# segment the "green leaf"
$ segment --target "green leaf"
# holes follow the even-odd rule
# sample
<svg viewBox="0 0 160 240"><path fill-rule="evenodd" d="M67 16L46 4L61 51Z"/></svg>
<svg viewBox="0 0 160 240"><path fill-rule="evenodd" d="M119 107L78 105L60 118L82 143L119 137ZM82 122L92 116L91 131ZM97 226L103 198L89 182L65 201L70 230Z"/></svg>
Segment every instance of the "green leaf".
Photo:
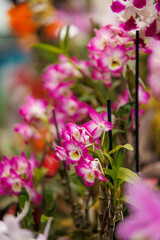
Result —
<svg viewBox="0 0 160 240"><path fill-rule="evenodd" d="M113 185L109 179L107 182L104 182L111 188L109 189L113 189Z"/></svg>
<svg viewBox="0 0 160 240"><path fill-rule="evenodd" d="M119 108L117 114L116 113L117 117L125 117L129 116L129 115L131 111L131 108L136 104L133 102L129 102L131 103L128 103L124 105Z"/></svg>
<svg viewBox="0 0 160 240"><path fill-rule="evenodd" d="M25 191L25 187L24 189L23 187L19 195L19 205L21 209L23 209L26 201L29 201L29 196L26 190Z"/></svg>
<svg viewBox="0 0 160 240"><path fill-rule="evenodd" d="M69 31L70 27L68 24L66 34L64 40L64 49L66 53L68 53L69 47Z"/></svg>
<svg viewBox="0 0 160 240"><path fill-rule="evenodd" d="M98 113L104 112L102 111L106 111L106 107L100 106L95 109Z"/></svg>
<svg viewBox="0 0 160 240"><path fill-rule="evenodd" d="M107 153L110 154L110 155L115 152L122 148L124 148L128 150L133 151L134 149L130 144L127 144L123 145L119 145L117 146L112 150Z"/></svg>
<svg viewBox="0 0 160 240"><path fill-rule="evenodd" d="M116 170L118 173L119 166L120 168L123 164L124 151L122 147L121 149L119 149L116 155L115 160L115 164Z"/></svg>
<svg viewBox="0 0 160 240"><path fill-rule="evenodd" d="M116 174L117 176L115 166L113 166L113 169L107 169L105 168L106 173L112 178L115 183L117 177Z"/></svg>
<svg viewBox="0 0 160 240"><path fill-rule="evenodd" d="M75 173L71 173L73 174L69 175L69 177L73 177L78 175Z"/></svg>
<svg viewBox="0 0 160 240"><path fill-rule="evenodd" d="M39 44L35 44L31 47L34 49L43 51L48 53L49 55L49 53L52 54L62 54L63 52L64 51L60 48L49 44L43 43L37 43Z"/></svg>
<svg viewBox="0 0 160 240"><path fill-rule="evenodd" d="M93 152L92 150L91 152L96 155L98 159L102 162L104 162L104 156L102 150L101 150L97 148L95 148Z"/></svg>
<svg viewBox="0 0 160 240"><path fill-rule="evenodd" d="M129 169L121 167L120 166L117 176L117 178L129 183L133 184L137 182L141 182L142 181L140 177L135 173Z"/></svg>
<svg viewBox="0 0 160 240"><path fill-rule="evenodd" d="M63 40L62 42L61 37L62 27L59 31L58 36L58 45L60 49L63 49L64 47Z"/></svg>
<svg viewBox="0 0 160 240"><path fill-rule="evenodd" d="M113 162L113 158L107 153L104 153L104 154L108 159L111 165L112 168L114 164Z"/></svg>
<svg viewBox="0 0 160 240"><path fill-rule="evenodd" d="M34 171L36 179L36 184L39 184L42 179L45 175L48 170L46 168L42 167L40 168L34 168Z"/></svg>
<svg viewBox="0 0 160 240"><path fill-rule="evenodd" d="M109 148L109 136L108 132L105 132L104 141L103 146L103 150L104 152L108 152Z"/></svg>
<svg viewBox="0 0 160 240"><path fill-rule="evenodd" d="M112 132L112 136L113 136L117 133L122 133L126 134L127 133L123 130L119 129L113 129Z"/></svg>
<svg viewBox="0 0 160 240"><path fill-rule="evenodd" d="M33 221L32 214L32 209L30 205L29 210L27 214L23 219L22 224L23 227L27 227L31 229L33 229L32 222ZM29 202L29 196L27 192L23 187L22 189L19 196L19 205L21 209L22 211L24 207L26 201Z"/></svg>
<svg viewBox="0 0 160 240"><path fill-rule="evenodd" d="M52 216L53 214L52 215L48 214L51 212L51 213L55 211L55 200L53 194L52 188L48 186L45 190L45 194L44 198L45 200L45 210L47 214L47 215Z"/></svg>
<svg viewBox="0 0 160 240"><path fill-rule="evenodd" d="M50 217L46 216L43 214L41 216L41 221L40 219L41 223L43 223L47 222Z"/></svg>

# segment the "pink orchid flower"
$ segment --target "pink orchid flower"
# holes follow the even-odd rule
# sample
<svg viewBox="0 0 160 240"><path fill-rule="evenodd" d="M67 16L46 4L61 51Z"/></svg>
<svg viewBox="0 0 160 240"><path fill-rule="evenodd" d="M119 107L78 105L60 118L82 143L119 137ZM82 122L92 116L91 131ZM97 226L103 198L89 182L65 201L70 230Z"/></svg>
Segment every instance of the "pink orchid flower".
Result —
<svg viewBox="0 0 160 240"><path fill-rule="evenodd" d="M26 98L27 103L19 109L19 114L25 119L23 120L30 121L34 118L38 119L42 119L44 117L47 105L46 101L41 99L36 99L32 96L31 95Z"/></svg>
<svg viewBox="0 0 160 240"><path fill-rule="evenodd" d="M75 164L81 161L87 156L88 152L87 148L84 145L84 144L78 142L74 139L70 140L72 141L67 141L67 140L62 142L61 144L64 149L65 149L69 163L74 164Z"/></svg>
<svg viewBox="0 0 160 240"><path fill-rule="evenodd" d="M139 183L134 185L129 185L127 188L127 195L129 198L129 202L131 203L128 207L130 211L130 216L125 219L125 220L121 222L117 228L117 233L118 237L122 240L129 240L133 239L138 240L142 239L159 240L160 238L160 227L159 229L160 223L160 196L158 192L154 191L143 184Z"/></svg>
<svg viewBox="0 0 160 240"><path fill-rule="evenodd" d="M87 130L93 137L95 139L99 138L103 132L104 133L105 131L109 131L113 129L113 125L109 122L104 120L101 115L97 113L94 109L90 109L89 112L89 114L92 120L85 124L84 125L84 126Z"/></svg>
<svg viewBox="0 0 160 240"><path fill-rule="evenodd" d="M79 164L76 166L75 167L75 168L77 175L82 177L86 186L89 187L95 184L95 180L97 176L97 179L101 180L106 182L107 180L104 176L103 178L102 172L100 170L99 165L98 167L99 163L95 161L94 162L94 158L91 162L90 159L90 157L88 161L89 162L83 162Z"/></svg>
<svg viewBox="0 0 160 240"><path fill-rule="evenodd" d="M34 127L26 123L16 123L14 127L14 131L17 132L27 139L27 140L32 137L36 139L40 139L40 136Z"/></svg>
<svg viewBox="0 0 160 240"><path fill-rule="evenodd" d="M128 61L129 58L127 54L126 56L126 48L123 46L119 46L119 45L113 48L108 46L104 50L101 54L97 62L99 67L106 72L107 70L116 76L118 76L119 72L121 72L124 66L124 63Z"/></svg>

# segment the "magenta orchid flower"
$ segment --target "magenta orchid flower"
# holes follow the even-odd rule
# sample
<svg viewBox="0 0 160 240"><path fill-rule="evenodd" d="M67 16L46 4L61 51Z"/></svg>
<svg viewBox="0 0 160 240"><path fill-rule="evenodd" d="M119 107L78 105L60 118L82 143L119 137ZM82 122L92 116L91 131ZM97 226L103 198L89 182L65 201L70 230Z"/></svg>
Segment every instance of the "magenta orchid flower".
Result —
<svg viewBox="0 0 160 240"><path fill-rule="evenodd" d="M70 140L72 141L67 141L67 140L62 142L61 144L64 149L65 149L69 163L74 164L75 164L81 161L87 156L88 152L87 148L84 145L84 144L78 142L74 139Z"/></svg>
<svg viewBox="0 0 160 240"><path fill-rule="evenodd" d="M131 204L128 207L130 211L130 216L125 219L125 220L121 222L117 228L117 233L118 237L122 240L127 240L136 239L134 240L146 239L159 240L160 238L160 227L159 229L160 221L160 196L158 192L154 191L143 184L141 183L142 184L137 184L128 186L127 189L127 195Z"/></svg>
<svg viewBox="0 0 160 240"><path fill-rule="evenodd" d="M34 118L39 119L40 119L44 118L46 110L47 104L45 100L40 99L36 99L32 96L31 95L27 97L26 101L27 101L26 105L22 106L19 110L19 114L25 119L23 120L30 121Z"/></svg>
<svg viewBox="0 0 160 240"><path fill-rule="evenodd" d="M37 203L42 200L40 199L42 198L40 195L34 188L32 177L33 175L33 171L36 166L37 168L39 164L35 158L36 157L32 154L29 160L28 160L23 152L22 151L21 156L15 156L10 159L6 158L8 157L3 157L3 159L0 163L1 172L0 175L0 195L4 195L9 194L10 196L14 195L18 196L23 186L25 188L29 195L31 200Z"/></svg>
<svg viewBox="0 0 160 240"><path fill-rule="evenodd" d="M107 71L107 70L111 72L113 74L117 76L118 76L118 73L121 72L124 66L124 63L128 61L129 58L127 54L126 56L126 48L125 48L121 46L118 46L114 48L108 47L106 47L99 58L97 62L98 62L98 65L102 70Z"/></svg>
<svg viewBox="0 0 160 240"><path fill-rule="evenodd" d="M115 48L117 45L123 45L128 42L131 41L131 38L122 28L110 25L108 25L106 26L101 28L95 31L96 36L92 38L90 42L88 43L87 47L90 51L98 54L102 51L108 46Z"/></svg>
<svg viewBox="0 0 160 240"><path fill-rule="evenodd" d="M78 176L81 176L84 181L85 185L88 187L89 187L95 184L95 180L96 178L98 179L106 182L107 180L102 174L102 173L99 167L99 163L93 159L91 161L90 155L88 158L88 163L87 160L81 163L76 166L75 167L76 172Z"/></svg>
<svg viewBox="0 0 160 240"><path fill-rule="evenodd" d="M112 82L111 73L109 72L103 72L102 70L95 67L94 68L91 72L91 75L94 80L101 80L106 87L108 88L112 86Z"/></svg>
<svg viewBox="0 0 160 240"><path fill-rule="evenodd" d="M93 137L95 139L99 138L103 132L104 133L105 131L109 131L113 129L113 125L110 122L103 120L102 116L95 111L94 109L90 109L89 112L89 114L92 120L85 124L84 125L84 126L87 130Z"/></svg>
<svg viewBox="0 0 160 240"><path fill-rule="evenodd" d="M28 140L28 139L32 137L36 139L40 139L40 136L34 127L26 123L16 123L14 127L14 131L19 133L20 134L25 138Z"/></svg>
<svg viewBox="0 0 160 240"><path fill-rule="evenodd" d="M159 38L159 15L160 5L159 1L155 4L153 0L140 0L142 1L136 0L113 0L111 6L112 11L119 15L119 19L124 24L120 25L127 31L132 31L137 29L140 30L140 37L143 38L145 37L143 36Z"/></svg>

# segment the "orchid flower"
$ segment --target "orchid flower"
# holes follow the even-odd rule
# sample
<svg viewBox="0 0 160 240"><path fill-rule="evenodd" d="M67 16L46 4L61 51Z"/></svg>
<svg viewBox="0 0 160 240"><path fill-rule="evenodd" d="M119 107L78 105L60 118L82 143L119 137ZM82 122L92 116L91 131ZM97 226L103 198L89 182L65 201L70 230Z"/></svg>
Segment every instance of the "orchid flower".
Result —
<svg viewBox="0 0 160 240"><path fill-rule="evenodd" d="M40 233L36 239L34 238L33 234L30 230L26 229L22 229L20 226L20 223L29 211L29 204L30 203L26 202L23 209L21 213L16 217L12 215L8 214L4 216L3 221L0 221L0 240L23 240L21 239L28 240L47 240L48 238L50 228L52 220L52 218L49 218L47 223L43 234Z"/></svg>
<svg viewBox="0 0 160 240"><path fill-rule="evenodd" d="M93 185L95 184L95 180L96 178L105 182L108 180L103 176L101 171L99 167L99 163L92 158L92 160L90 154L85 160L85 161L81 163L76 166L75 167L75 168L77 175L82 177L86 186L88 187Z"/></svg>
<svg viewBox="0 0 160 240"><path fill-rule="evenodd" d="M92 120L85 124L84 123L84 127L90 132L94 139L100 138L98 137L102 136L100 135L106 131L109 131L113 129L113 125L109 122L104 120L101 115L97 113L94 109L90 109L89 112L89 114Z"/></svg>
<svg viewBox="0 0 160 240"><path fill-rule="evenodd" d="M26 101L27 101L26 105L22 106L19 110L19 114L25 119L23 120L30 121L34 118L36 118L40 119L44 118L45 113L47 105L46 101L41 99L36 99L32 96L31 95L27 97Z"/></svg>
<svg viewBox="0 0 160 240"><path fill-rule="evenodd" d="M20 223L24 217L25 217L28 212L29 208L29 204L30 203L26 202L24 208L20 214L16 217L12 215L8 214L4 216L3 221L0 221L0 240L23 240L21 239L29 240L33 239L33 235L31 231L26 229L21 229L20 224Z"/></svg>
<svg viewBox="0 0 160 240"><path fill-rule="evenodd" d="M155 191L154 191L143 184L144 183L139 184L140 183L133 185L128 185L127 190L127 195L128 201L131 203L128 205L130 212L130 216L120 223L117 229L117 234L121 240L130 240L132 239L137 240L146 239L155 240L159 240L160 238L160 227L159 229L160 223L160 195Z"/></svg>

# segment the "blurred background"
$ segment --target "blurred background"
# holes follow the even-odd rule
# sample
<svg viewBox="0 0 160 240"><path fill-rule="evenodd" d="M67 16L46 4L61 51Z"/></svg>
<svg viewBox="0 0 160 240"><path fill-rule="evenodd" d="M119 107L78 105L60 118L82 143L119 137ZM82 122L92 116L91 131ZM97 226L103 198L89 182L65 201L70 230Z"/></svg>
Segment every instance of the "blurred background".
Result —
<svg viewBox="0 0 160 240"><path fill-rule="evenodd" d="M59 29L63 26L72 25L69 32L74 39L74 47L72 50L73 54L74 54L84 58L86 45L89 40L93 27L98 25L103 26L110 23L110 14L112 14L109 7L110 1L100 0L101 1L91 0L73 0L30 0L26 1L20 0L1 0L0 9L0 117L0 154L12 155L17 149L21 150L24 147L22 143L14 132L13 129L14 124L19 120L18 110L24 101L26 96L33 91L33 89L41 77L37 72L37 69L43 67L53 59L47 59L46 55L45 62L44 64L44 59L38 60L31 50L31 46L35 43L39 42L56 43ZM65 33L65 29L62 30L62 38Z"/></svg>
<svg viewBox="0 0 160 240"><path fill-rule="evenodd" d="M42 42L46 43L57 44L58 32L62 27L61 38L65 36L66 26L70 24L70 35L72 43L71 46L71 52L80 59L86 57L86 45L93 34L94 27L103 26L110 24L117 25L118 21L111 11L110 6L111 0L80 0L53 0L30 0L26 1L22 0L1 0L0 9L0 144L0 155L6 155L11 156L16 153L20 153L25 148L24 141L13 130L14 124L20 120L18 113L18 109L25 101L25 97L31 93L39 98L44 91L39 87L37 90L37 83L40 83L44 67L55 60L54 57L37 55L33 52L31 46L35 43ZM142 123L140 129L141 158L142 164L145 168L144 172L150 176L160 176L160 162L159 164L160 148L158 143L160 140L160 123L159 125L160 107L159 99L152 98L150 105L146 107L147 112L146 117L142 118ZM145 81L147 74L147 57L142 55L141 68L141 74ZM146 125L148 127L146 132Z"/></svg>

